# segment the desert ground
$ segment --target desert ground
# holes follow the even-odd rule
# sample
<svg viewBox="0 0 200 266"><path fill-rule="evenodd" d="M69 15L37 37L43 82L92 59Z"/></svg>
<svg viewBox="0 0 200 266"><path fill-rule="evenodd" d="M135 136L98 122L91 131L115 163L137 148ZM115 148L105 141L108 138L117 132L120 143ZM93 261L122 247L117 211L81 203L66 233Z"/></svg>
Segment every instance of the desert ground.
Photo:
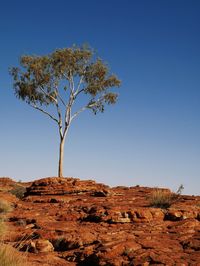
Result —
<svg viewBox="0 0 200 266"><path fill-rule="evenodd" d="M4 214L4 209L0 207L0 213L6 228L1 237L1 247L9 245L13 246L20 256L24 256L26 260L26 265L41 266L54 266L81 265L102 266L141 265L145 266L152 265L177 265L181 266L200 265L200 196L191 196L174 193L167 189L142 187L138 186L130 187L110 187L106 185L97 183L92 180L81 180L77 178L59 178L53 177L39 179L30 183L16 182L10 178L2 177L0 181L0 202L10 206L10 210Z"/></svg>

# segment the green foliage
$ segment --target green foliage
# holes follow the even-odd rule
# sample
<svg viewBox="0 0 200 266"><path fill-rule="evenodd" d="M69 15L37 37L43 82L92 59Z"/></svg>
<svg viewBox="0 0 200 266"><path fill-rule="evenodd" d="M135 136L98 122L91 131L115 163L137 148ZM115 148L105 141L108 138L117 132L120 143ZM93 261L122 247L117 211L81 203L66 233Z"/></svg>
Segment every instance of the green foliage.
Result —
<svg viewBox="0 0 200 266"><path fill-rule="evenodd" d="M115 87L120 85L120 82L116 76L112 74L109 74L109 68L100 58L95 58L93 50L88 47L78 47L74 46L71 48L58 49L46 56L30 56L26 55L22 56L20 61L21 69L16 67L11 68L10 72L14 79L14 88L16 96L20 99L30 104L36 104L45 105L54 104L59 100L58 87L61 86L63 90L70 90L72 78L81 78L82 86L78 93L83 93L89 96L88 109L92 109L94 113L103 112L105 103L110 104L114 104L117 99L117 94L107 90L110 88ZM62 84L64 80L65 85Z"/></svg>
<svg viewBox="0 0 200 266"><path fill-rule="evenodd" d="M13 187L13 189L9 191L9 192L15 196L20 199L23 199L24 195L26 191L26 188L21 185L15 184Z"/></svg>

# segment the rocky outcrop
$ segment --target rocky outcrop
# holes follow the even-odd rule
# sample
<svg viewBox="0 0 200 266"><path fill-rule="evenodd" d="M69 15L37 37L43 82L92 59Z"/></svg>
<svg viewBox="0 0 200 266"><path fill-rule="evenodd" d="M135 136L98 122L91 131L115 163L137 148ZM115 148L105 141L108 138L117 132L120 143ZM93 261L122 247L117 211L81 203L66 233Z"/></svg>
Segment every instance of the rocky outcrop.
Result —
<svg viewBox="0 0 200 266"><path fill-rule="evenodd" d="M20 245L21 251L28 250L28 258L33 266L43 265L47 266L84 265L98 266L147 265L199 265L200 259L200 197L188 196L179 196L168 209L154 208L149 206L149 197L154 189L145 187L119 187L111 188L105 185L89 180L84 181L76 178L46 178L22 185L27 187L24 199L19 200L9 196L10 192L2 189L4 181L13 184L14 181L0 179L0 197L8 197L13 204L13 210L8 216L7 226L10 232L5 236L5 241L15 246ZM164 188L160 191L169 191Z"/></svg>
<svg viewBox="0 0 200 266"><path fill-rule="evenodd" d="M38 195L42 196L49 195L61 195L80 194L87 193L92 195L97 196L103 197L110 193L108 192L109 187L105 185L101 184L97 184L96 182L92 180L82 181L80 179L76 178L60 178L56 177L54 178L47 178L35 181L32 184L27 190L26 196L33 195Z"/></svg>

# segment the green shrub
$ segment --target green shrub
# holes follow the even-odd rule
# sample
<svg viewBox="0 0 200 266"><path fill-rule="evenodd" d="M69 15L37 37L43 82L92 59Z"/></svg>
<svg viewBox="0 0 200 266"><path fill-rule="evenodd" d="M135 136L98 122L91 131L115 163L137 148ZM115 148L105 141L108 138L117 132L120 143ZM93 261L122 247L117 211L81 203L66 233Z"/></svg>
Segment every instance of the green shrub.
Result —
<svg viewBox="0 0 200 266"><path fill-rule="evenodd" d="M26 188L25 187L21 185L16 184L14 185L12 190L10 190L10 193L14 195L18 198L21 199L23 198L26 191Z"/></svg>

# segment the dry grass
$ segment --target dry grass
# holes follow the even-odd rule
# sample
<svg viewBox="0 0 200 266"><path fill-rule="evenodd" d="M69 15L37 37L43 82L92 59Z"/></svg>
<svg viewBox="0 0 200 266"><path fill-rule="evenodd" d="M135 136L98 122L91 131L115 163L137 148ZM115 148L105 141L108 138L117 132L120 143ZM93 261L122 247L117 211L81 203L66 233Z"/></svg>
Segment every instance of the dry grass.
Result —
<svg viewBox="0 0 200 266"><path fill-rule="evenodd" d="M6 231L6 226L4 222L6 214L12 210L12 208L10 204L6 201L4 200L0 200L0 241L2 240L4 235L5 235Z"/></svg>
<svg viewBox="0 0 200 266"><path fill-rule="evenodd" d="M0 214L3 214L4 215L11 211L12 211L12 207L11 206L8 202L4 200L0 200Z"/></svg>
<svg viewBox="0 0 200 266"><path fill-rule="evenodd" d="M10 204L4 200L0 200L0 266L26 266L28 265L24 254L19 253L19 251L11 246L3 243L3 239L6 232L6 226L4 222L6 218L6 214L11 211L12 211L12 208Z"/></svg>
<svg viewBox="0 0 200 266"><path fill-rule="evenodd" d="M149 200L150 206L154 207L163 208L168 208L179 199L183 189L184 189L183 185L180 185L176 192L166 191L168 190L156 189L154 190L149 198Z"/></svg>
<svg viewBox="0 0 200 266"><path fill-rule="evenodd" d="M6 232L6 224L5 226L3 218L0 218L0 240L4 238L3 237Z"/></svg>
<svg viewBox="0 0 200 266"><path fill-rule="evenodd" d="M154 207L163 208L169 208L173 202L174 197L174 193L168 191L164 191L159 189L155 189L152 193L149 199L150 206Z"/></svg>
<svg viewBox="0 0 200 266"><path fill-rule="evenodd" d="M15 249L11 246L9 245L1 244L0 247L0 265L3 266L26 266L28 265L26 259L25 255L20 253Z"/></svg>

